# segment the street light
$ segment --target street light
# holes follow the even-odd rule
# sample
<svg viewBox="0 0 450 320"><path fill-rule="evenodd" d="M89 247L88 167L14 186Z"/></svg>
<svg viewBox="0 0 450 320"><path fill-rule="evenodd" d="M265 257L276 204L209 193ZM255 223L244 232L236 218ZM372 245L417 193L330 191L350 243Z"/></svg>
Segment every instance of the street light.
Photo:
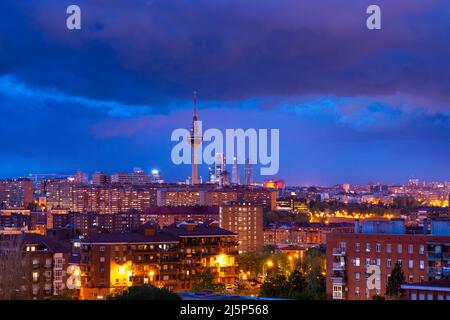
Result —
<svg viewBox="0 0 450 320"><path fill-rule="evenodd" d="M272 260L270 260L266 261L263 265L263 280L265 281L267 276L265 267L266 267L267 264L267 268L272 268L274 264Z"/></svg>

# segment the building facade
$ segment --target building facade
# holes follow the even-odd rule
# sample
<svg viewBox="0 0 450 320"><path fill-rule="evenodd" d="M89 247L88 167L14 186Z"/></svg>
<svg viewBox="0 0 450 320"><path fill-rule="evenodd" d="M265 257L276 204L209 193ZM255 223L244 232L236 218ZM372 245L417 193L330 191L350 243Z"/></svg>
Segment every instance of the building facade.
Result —
<svg viewBox="0 0 450 320"><path fill-rule="evenodd" d="M420 234L406 234L399 221L386 222L364 221L363 231L358 230L354 233L332 233L327 236L327 249L326 253L327 267L327 294L329 298L338 299L371 299L375 295L385 296L387 282L395 265L399 263L405 276L406 283L422 282L449 277L450 273L450 235Z"/></svg>
<svg viewBox="0 0 450 320"><path fill-rule="evenodd" d="M81 254L82 287L80 293L81 299L103 299L110 295L123 290L130 286L149 284L165 287L175 291L190 291L195 283L199 280L198 275L207 270L211 272L215 283L233 284L237 278L237 267L235 263L235 258L237 254L236 234L220 228L212 222L206 223L183 222L161 229L153 223L144 224L136 233L122 233L98 234L83 240L81 244Z"/></svg>
<svg viewBox="0 0 450 320"><path fill-rule="evenodd" d="M235 202L224 205L220 207L220 215L219 219L221 227L227 230L229 230L238 234L239 244L239 252L261 252L264 245L263 220L263 206L246 202Z"/></svg>

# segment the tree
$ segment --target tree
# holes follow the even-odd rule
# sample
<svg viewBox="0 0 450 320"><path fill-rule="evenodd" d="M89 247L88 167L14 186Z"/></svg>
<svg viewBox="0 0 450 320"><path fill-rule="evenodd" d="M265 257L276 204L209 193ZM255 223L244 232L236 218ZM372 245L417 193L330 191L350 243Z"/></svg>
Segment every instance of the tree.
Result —
<svg viewBox="0 0 450 320"><path fill-rule="evenodd" d="M197 274L195 281L196 281L192 288L193 293L194 292L198 292L204 290L211 290L216 293L221 293L225 291L225 286L224 284L216 283L210 270L209 269L201 273Z"/></svg>
<svg viewBox="0 0 450 320"><path fill-rule="evenodd" d="M257 275L261 270L263 261L263 257L259 254L256 252L245 252L237 257L236 261L240 269L245 272L249 272L254 275Z"/></svg>
<svg viewBox="0 0 450 320"><path fill-rule="evenodd" d="M306 278L307 290L309 294L318 298L324 298L326 294L325 264L325 257L323 253L320 249L316 248L310 248L305 254L305 256L302 262L302 270L306 273Z"/></svg>
<svg viewBox="0 0 450 320"><path fill-rule="evenodd" d="M261 286L260 291L260 296L264 297L268 297L287 298L289 291L289 284L287 279L284 274L277 274L274 276L268 277L265 281Z"/></svg>
<svg viewBox="0 0 450 320"><path fill-rule="evenodd" d="M51 297L47 299L49 300L78 300L78 298L76 292L73 292L76 290L71 290L66 287L62 291L59 295L54 295Z"/></svg>
<svg viewBox="0 0 450 320"><path fill-rule="evenodd" d="M290 275L288 279L289 285L289 290L288 297L291 298L297 298L302 297L304 292L306 288L306 278L304 273L298 270L294 270Z"/></svg>
<svg viewBox="0 0 450 320"><path fill-rule="evenodd" d="M397 261L392 271L386 287L386 296L395 299L401 298L403 295L403 289L402 291L401 286L405 281L405 277L403 271L402 271L400 263Z"/></svg>
<svg viewBox="0 0 450 320"><path fill-rule="evenodd" d="M121 293L113 295L108 297L109 300L181 300L181 297L169 290L165 288L159 288L155 286L151 285L146 285L142 286L133 286L128 288Z"/></svg>
<svg viewBox="0 0 450 320"><path fill-rule="evenodd" d="M31 282L30 262L23 248L23 235L4 235L0 237L0 300L12 300L27 299L31 298L30 295L29 285Z"/></svg>

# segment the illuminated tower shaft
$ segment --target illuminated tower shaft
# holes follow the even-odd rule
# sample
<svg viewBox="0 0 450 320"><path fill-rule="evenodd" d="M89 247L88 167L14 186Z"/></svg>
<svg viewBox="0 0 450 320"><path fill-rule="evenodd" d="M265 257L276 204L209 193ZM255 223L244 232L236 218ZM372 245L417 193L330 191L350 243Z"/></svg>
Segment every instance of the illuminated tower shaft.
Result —
<svg viewBox="0 0 450 320"><path fill-rule="evenodd" d="M245 166L245 184L248 185L254 184L253 183L253 171L251 162L249 158L247 158Z"/></svg>
<svg viewBox="0 0 450 320"><path fill-rule="evenodd" d="M192 157L192 185L195 185L199 183L198 176L197 153L197 149L198 145L202 143L202 137L199 131L197 119L197 111L196 106L197 94L198 93L194 92L194 104L193 123L191 131L191 135L190 140L192 151L191 149Z"/></svg>
<svg viewBox="0 0 450 320"><path fill-rule="evenodd" d="M235 156L233 160L232 173L232 184L240 185L240 176L238 168L237 160Z"/></svg>

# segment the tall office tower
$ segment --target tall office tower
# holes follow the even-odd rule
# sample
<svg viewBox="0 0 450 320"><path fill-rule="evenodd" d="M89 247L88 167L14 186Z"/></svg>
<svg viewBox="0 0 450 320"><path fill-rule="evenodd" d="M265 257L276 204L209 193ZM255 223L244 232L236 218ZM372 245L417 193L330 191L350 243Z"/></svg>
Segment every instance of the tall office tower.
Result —
<svg viewBox="0 0 450 320"><path fill-rule="evenodd" d="M251 185L253 182L253 170L252 165L249 158L248 159L247 157L244 171L245 177L245 185Z"/></svg>
<svg viewBox="0 0 450 320"><path fill-rule="evenodd" d="M223 185L224 179L224 175L226 171L225 161L225 157L224 153L216 153L215 156L215 183L220 184L218 185Z"/></svg>
<svg viewBox="0 0 450 320"><path fill-rule="evenodd" d="M236 157L233 158L232 175L232 184L239 185L240 183L240 176L238 168L237 159Z"/></svg>
<svg viewBox="0 0 450 320"><path fill-rule="evenodd" d="M192 185L195 185L199 183L198 176L198 167L197 163L198 161L196 153L196 150L198 146L202 141L202 137L198 127L197 112L196 106L197 94L198 93L194 92L194 103L193 124L191 130L190 139L192 156Z"/></svg>
<svg viewBox="0 0 450 320"><path fill-rule="evenodd" d="M209 182L213 184L216 183L215 174L214 167L209 167L208 170Z"/></svg>
<svg viewBox="0 0 450 320"><path fill-rule="evenodd" d="M230 174L229 172L225 170L222 174L222 185L225 186L230 186Z"/></svg>

